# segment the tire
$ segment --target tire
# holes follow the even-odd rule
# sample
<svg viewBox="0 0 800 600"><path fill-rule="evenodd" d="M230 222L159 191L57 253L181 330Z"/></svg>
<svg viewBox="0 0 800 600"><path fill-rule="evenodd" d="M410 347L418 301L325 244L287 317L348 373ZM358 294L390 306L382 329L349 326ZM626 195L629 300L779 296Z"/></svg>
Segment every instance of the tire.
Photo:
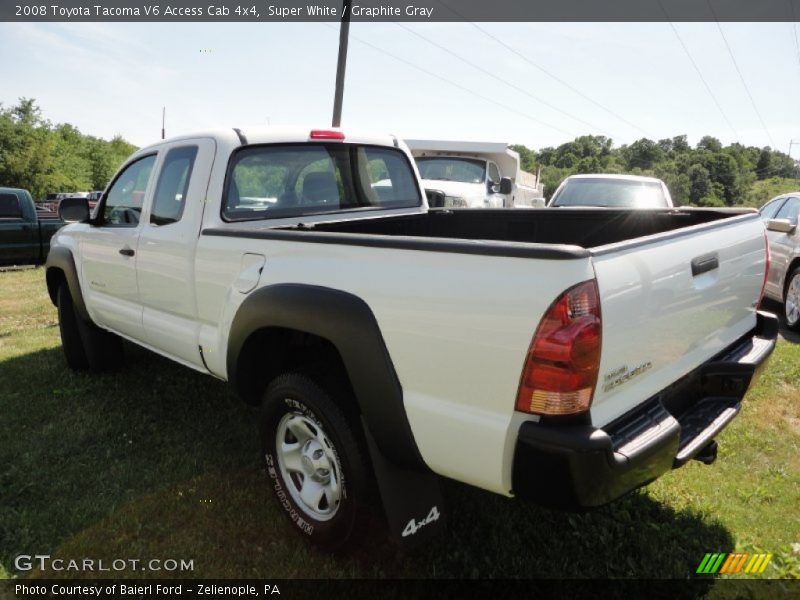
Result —
<svg viewBox="0 0 800 600"><path fill-rule="evenodd" d="M57 306L59 322L59 327L63 351L69 368L78 371L85 370L90 366L84 349L79 329L79 318L75 311L72 298L67 284L62 282L57 293Z"/></svg>
<svg viewBox="0 0 800 600"><path fill-rule="evenodd" d="M91 323L78 318L78 325L85 352L90 370L98 372L112 370L121 366L123 362L123 347L121 337L102 329Z"/></svg>
<svg viewBox="0 0 800 600"><path fill-rule="evenodd" d="M279 376L269 384L263 397L260 424L262 450L270 487L283 512L302 535L312 543L327 550L346 550L357 546L369 529L374 512L372 502L374 496L370 465L361 427L356 415L347 415L337 403L345 400L340 391L335 398L329 391L337 388L318 384L317 379L298 372Z"/></svg>
<svg viewBox="0 0 800 600"><path fill-rule="evenodd" d="M67 284L63 282L58 291L58 312L62 343L68 366L74 370L82 370L103 371L112 369L121 365L123 358L122 339L111 333L101 329L92 323L83 320L75 310L73 300Z"/></svg>
<svg viewBox="0 0 800 600"><path fill-rule="evenodd" d="M784 317L788 328L793 331L800 331L800 267L796 267L788 277L784 297Z"/></svg>

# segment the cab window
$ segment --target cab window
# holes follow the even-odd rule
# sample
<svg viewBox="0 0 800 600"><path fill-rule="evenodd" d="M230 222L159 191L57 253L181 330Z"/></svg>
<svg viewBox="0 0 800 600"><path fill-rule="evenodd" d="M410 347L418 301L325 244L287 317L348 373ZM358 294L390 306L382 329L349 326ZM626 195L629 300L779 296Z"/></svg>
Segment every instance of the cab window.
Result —
<svg viewBox="0 0 800 600"><path fill-rule="evenodd" d="M489 163L488 168L488 176L490 181L495 184L499 184L501 179L498 167L495 163Z"/></svg>
<svg viewBox="0 0 800 600"><path fill-rule="evenodd" d="M167 154L159 176L155 192L150 218L150 224L162 226L178 222L181 218L184 211L189 184L194 163L198 150L196 146L172 148Z"/></svg>
<svg viewBox="0 0 800 600"><path fill-rule="evenodd" d="M16 194L8 193L0 193L0 219L17 219L22 218L22 211L19 199Z"/></svg>
<svg viewBox="0 0 800 600"><path fill-rule="evenodd" d="M128 166L117 178L107 193L102 216L102 225L118 227L134 227L138 225L149 180L157 156L153 154L139 159Z"/></svg>

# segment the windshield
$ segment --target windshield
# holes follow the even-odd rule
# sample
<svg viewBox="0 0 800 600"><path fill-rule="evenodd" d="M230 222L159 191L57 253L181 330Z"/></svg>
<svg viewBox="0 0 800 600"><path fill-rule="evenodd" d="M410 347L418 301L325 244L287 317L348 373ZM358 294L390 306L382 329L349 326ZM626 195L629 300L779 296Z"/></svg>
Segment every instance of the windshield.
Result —
<svg viewBox="0 0 800 600"><path fill-rule="evenodd" d="M645 208L664 207L668 206L662 187L659 182L602 178L580 178L567 181L563 187L555 194L550 206L587 206L633 208Z"/></svg>
<svg viewBox="0 0 800 600"><path fill-rule="evenodd" d="M268 145L246 147L236 152L229 168L222 214L228 221L295 217L295 216L374 208L396 209L421 206L421 196L410 163L405 154L392 148L335 143Z"/></svg>
<svg viewBox="0 0 800 600"><path fill-rule="evenodd" d="M467 183L481 183L485 182L486 162L481 160L456 157L422 157L416 159L421 179L452 181Z"/></svg>

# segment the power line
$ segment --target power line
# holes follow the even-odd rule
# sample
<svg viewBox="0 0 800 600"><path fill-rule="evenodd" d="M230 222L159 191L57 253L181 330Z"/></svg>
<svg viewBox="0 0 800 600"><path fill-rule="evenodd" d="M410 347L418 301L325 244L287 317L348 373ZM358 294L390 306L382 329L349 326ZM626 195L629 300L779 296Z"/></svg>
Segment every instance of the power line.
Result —
<svg viewBox="0 0 800 600"><path fill-rule="evenodd" d="M800 67L800 41L798 38L798 33L797 24L795 21L793 24L795 44L796 45L798 64Z"/></svg>
<svg viewBox="0 0 800 600"><path fill-rule="evenodd" d="M794 7L792 0L787 0L791 13L792 17L794 37L796 49L796 55L798 62L799 67L800 65L800 39L798 38L797 19Z"/></svg>
<svg viewBox="0 0 800 600"><path fill-rule="evenodd" d="M719 21L711 3L710 0L706 0L708 6L711 11L716 23L718 29L727 49L732 62L756 114L773 148L775 148L775 144L773 139L767 128L759 110L758 109L754 99L739 67Z"/></svg>
<svg viewBox="0 0 800 600"><path fill-rule="evenodd" d="M794 145L800 145L800 140L798 140L790 139L789 150L788 154L789 158L791 158L791 154L792 148ZM800 162L800 161L796 161L796 162Z"/></svg>
<svg viewBox="0 0 800 600"><path fill-rule="evenodd" d="M556 106L520 87L496 75L490 71L466 59L455 52L428 38L406 26L396 22L396 26L412 34L475 69L502 83L561 114L566 116L595 130L598 130L612 137L613 135L599 127L576 116Z"/></svg>
<svg viewBox="0 0 800 600"><path fill-rule="evenodd" d="M405 59L391 53L373 44L351 34L351 38L368 47L410 67L442 81L465 92L514 113L548 128L555 130L572 137L578 137L573 133L565 130L536 118L486 96L480 94L453 81L436 74ZM327 27L336 29L335 27L326 23L322 23Z"/></svg>
<svg viewBox="0 0 800 600"><path fill-rule="evenodd" d="M597 101L582 91L541 66L517 50L475 23L468 20L460 13L441 0L438 2L453 13L490 38L510 52L514 54L533 67L559 83L574 93L641 133L650 138L652 137L648 132L610 109Z"/></svg>
<svg viewBox="0 0 800 600"><path fill-rule="evenodd" d="M713 101L721 115L734 134L737 141L741 138L738 133L725 113L716 97L692 56L688 48L681 37L674 24L670 19L668 13L660 0L657 0L659 5L675 35L689 60Z"/></svg>

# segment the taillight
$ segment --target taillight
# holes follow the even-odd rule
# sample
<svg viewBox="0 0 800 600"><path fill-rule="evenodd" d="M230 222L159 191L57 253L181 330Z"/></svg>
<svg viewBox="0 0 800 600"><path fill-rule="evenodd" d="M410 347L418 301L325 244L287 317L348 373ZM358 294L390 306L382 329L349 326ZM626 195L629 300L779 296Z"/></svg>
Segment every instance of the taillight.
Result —
<svg viewBox="0 0 800 600"><path fill-rule="evenodd" d="M763 301L770 267L771 263L771 255L770 251L769 240L767 236L766 229L764 233L766 253L765 266L765 270L764 277L757 305L760 307Z"/></svg>
<svg viewBox="0 0 800 600"><path fill-rule="evenodd" d="M310 133L310 138L313 139L340 140L344 140L345 136L343 132L336 130L312 130Z"/></svg>
<svg viewBox="0 0 800 600"><path fill-rule="evenodd" d="M520 381L515 409L522 412L546 415L561 415L585 412L591 405L597 381L601 354L601 318L599 294L595 280L589 280L566 290L550 307L540 323L530 345Z"/></svg>

